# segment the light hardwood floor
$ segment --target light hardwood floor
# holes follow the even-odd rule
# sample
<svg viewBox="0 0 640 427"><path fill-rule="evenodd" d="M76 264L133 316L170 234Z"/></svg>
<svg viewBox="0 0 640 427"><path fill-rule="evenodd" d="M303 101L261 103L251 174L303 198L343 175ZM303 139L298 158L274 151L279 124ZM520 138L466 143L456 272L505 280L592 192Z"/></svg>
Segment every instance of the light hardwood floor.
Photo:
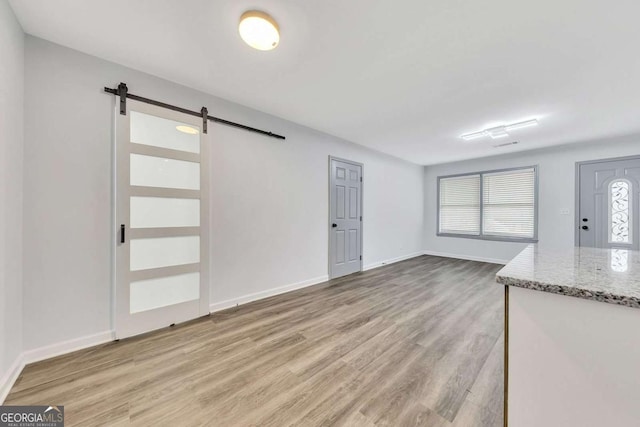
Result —
<svg viewBox="0 0 640 427"><path fill-rule="evenodd" d="M423 256L220 312L201 319L135 338L103 345L27 366L4 404L65 404L66 425L118 425L305 426L328 425L359 426L498 426L502 425L503 289L494 282L499 265Z"/></svg>

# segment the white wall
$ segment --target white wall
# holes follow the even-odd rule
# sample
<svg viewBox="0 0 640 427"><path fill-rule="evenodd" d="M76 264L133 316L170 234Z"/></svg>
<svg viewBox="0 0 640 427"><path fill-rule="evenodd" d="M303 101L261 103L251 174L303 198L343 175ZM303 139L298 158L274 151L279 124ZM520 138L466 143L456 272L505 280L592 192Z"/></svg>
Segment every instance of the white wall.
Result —
<svg viewBox="0 0 640 427"><path fill-rule="evenodd" d="M621 138L566 145L549 149L537 150L507 155L425 167L425 206L424 239L426 252L475 259L505 262L511 259L524 248L527 244L501 242L437 236L437 177L452 174L533 165L539 165L539 222L538 235L540 243L553 248L569 248L574 246L575 178L575 162L640 154L640 136ZM562 215L560 210L567 210L570 214Z"/></svg>
<svg viewBox="0 0 640 427"><path fill-rule="evenodd" d="M363 217L364 237L364 267L422 251L421 237L422 223L421 215L422 168L394 159L323 134L287 124L278 128L287 136L286 142L266 139L262 136L220 126L215 128L213 137L212 178L213 187L212 268L214 272L213 300L217 303L271 288L326 276L328 261L328 154L364 163Z"/></svg>
<svg viewBox="0 0 640 427"><path fill-rule="evenodd" d="M22 177L23 121L24 76L24 34L6 0L0 0L0 7L0 395L2 395L3 377L10 374L9 369L17 359L22 350Z"/></svg>
<svg viewBox="0 0 640 427"><path fill-rule="evenodd" d="M103 86L115 87L121 80L127 83L131 92L197 110L207 105L210 114L284 134L286 142L219 125L211 125L208 139L212 147L212 270L211 303L216 304L291 284L322 279L327 275L328 158L329 154L364 163L364 264L371 265L422 251L423 193L423 168L309 129L131 69L28 36L26 40L25 142L24 223L24 305L29 309L24 318L25 348L29 349L110 330L112 215L112 117L115 97L103 93Z"/></svg>

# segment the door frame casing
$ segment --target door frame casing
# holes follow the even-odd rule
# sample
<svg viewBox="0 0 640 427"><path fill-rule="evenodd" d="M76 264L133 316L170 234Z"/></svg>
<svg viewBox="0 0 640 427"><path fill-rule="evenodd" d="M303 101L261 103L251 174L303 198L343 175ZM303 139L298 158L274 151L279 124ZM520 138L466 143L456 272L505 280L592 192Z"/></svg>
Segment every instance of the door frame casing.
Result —
<svg viewBox="0 0 640 427"><path fill-rule="evenodd" d="M120 149L129 144L131 110L189 124L200 128L200 151L198 155L200 171L200 189L195 191L199 192L200 208L200 262L200 282L198 308L198 317L209 315L210 295L210 253L209 249L210 229L210 196L209 169L210 155L208 135L202 132L200 119L158 106L129 99L127 103L127 120L123 122L119 110L118 102L114 102L113 109L114 114L113 129L113 186L112 251L112 326L115 337L119 339L122 331L127 329L118 324L122 314L122 295L118 294L118 283L128 282L129 274L119 268L120 264L129 265L129 246L131 239L135 234L130 227L130 217L126 227L127 251L119 250L120 226L122 218L129 215L129 192L124 189L129 189L129 158L123 159ZM176 192L192 190L176 190L168 188L158 188L153 191L168 197ZM183 153L190 157L191 153L185 153L168 149L168 153L172 151L177 157L168 156L180 160L188 160L181 158ZM164 151L151 146L147 149L152 156L154 151ZM122 191L127 195L124 202L119 200ZM180 308L190 302L174 304ZM126 140L118 139L122 135L127 135ZM127 156L131 153L126 150Z"/></svg>
<svg viewBox="0 0 640 427"><path fill-rule="evenodd" d="M574 246L579 247L580 245L580 235L579 231L580 217L580 189L581 185L580 178L580 170L581 166L591 164L604 163L616 161L635 160L640 160L640 155L633 155L629 156L625 156L601 159L576 162L575 165L575 196L574 229Z"/></svg>
<svg viewBox="0 0 640 427"><path fill-rule="evenodd" d="M330 155L328 157L328 220L327 224L328 230L328 274L329 280L334 278L333 266L331 261L332 255L331 235L332 231L331 208L332 204L331 195L331 181L332 175L331 164L333 160L350 164L361 168L361 178L362 178L360 190L360 210L362 218L360 222L360 253L361 257L360 262L360 272L363 272L364 252L363 240L364 228L364 200L363 196L364 190L364 164L350 160Z"/></svg>

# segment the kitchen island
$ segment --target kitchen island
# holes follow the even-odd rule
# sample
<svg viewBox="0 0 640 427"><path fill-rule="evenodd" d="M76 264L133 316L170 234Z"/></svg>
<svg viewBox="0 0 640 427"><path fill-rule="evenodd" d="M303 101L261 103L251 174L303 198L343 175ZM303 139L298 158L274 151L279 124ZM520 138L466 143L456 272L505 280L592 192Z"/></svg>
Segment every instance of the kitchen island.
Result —
<svg viewBox="0 0 640 427"><path fill-rule="evenodd" d="M640 286L640 252L618 249L575 248L562 251L548 250L538 245L530 245L497 273L497 282L505 286L505 424L513 427L640 426Z"/></svg>

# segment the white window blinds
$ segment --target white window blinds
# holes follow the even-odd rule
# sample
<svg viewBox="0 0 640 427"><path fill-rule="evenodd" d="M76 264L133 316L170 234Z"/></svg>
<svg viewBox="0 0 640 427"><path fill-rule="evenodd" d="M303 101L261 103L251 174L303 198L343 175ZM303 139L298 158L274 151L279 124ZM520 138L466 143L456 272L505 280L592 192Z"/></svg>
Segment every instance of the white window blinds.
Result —
<svg viewBox="0 0 640 427"><path fill-rule="evenodd" d="M533 238L535 234L535 169L531 168L504 172L488 173L482 175L483 196L482 211L483 224L482 231L484 235L511 237Z"/></svg>
<svg viewBox="0 0 640 427"><path fill-rule="evenodd" d="M439 229L440 233L465 234L480 235L480 175L467 175L467 176L444 178L440 178L440 196Z"/></svg>
<svg viewBox="0 0 640 427"><path fill-rule="evenodd" d="M465 175L443 177L439 178L439 215L438 234L451 234L496 240L517 240L522 239L533 240L537 239L536 221L537 209L537 167L531 167L502 171L491 171Z"/></svg>

